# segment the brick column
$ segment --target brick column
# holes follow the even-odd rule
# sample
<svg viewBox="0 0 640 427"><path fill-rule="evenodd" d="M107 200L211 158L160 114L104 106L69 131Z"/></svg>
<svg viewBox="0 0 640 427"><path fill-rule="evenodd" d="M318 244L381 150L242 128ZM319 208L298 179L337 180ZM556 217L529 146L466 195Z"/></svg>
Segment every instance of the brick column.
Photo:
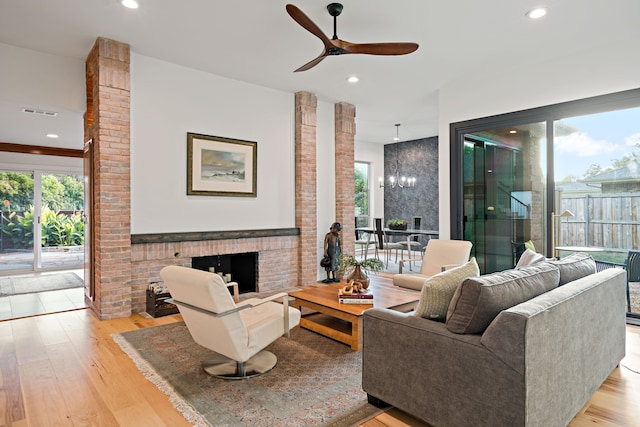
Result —
<svg viewBox="0 0 640 427"><path fill-rule="evenodd" d="M317 236L317 187L316 182L317 176L316 155L317 99L314 94L307 92L296 92L295 97L295 182L296 204L296 226L300 231L300 238L298 266L298 275L301 285L307 285L317 282L317 269L318 269L316 244Z"/></svg>
<svg viewBox="0 0 640 427"><path fill-rule="evenodd" d="M336 103L335 108L335 164L336 174L335 178L336 210L336 219L344 226L341 233L344 253L355 254L355 224L354 220L355 216L354 200L355 188L354 166L355 158L355 106L347 103Z"/></svg>
<svg viewBox="0 0 640 427"><path fill-rule="evenodd" d="M94 231L94 271L95 299L89 304L101 320L131 316L131 290L129 285L131 280L130 203L130 45L99 37L88 55L86 62L87 96L87 112L85 116L85 135L93 140L93 176L94 204L90 212L93 217Z"/></svg>

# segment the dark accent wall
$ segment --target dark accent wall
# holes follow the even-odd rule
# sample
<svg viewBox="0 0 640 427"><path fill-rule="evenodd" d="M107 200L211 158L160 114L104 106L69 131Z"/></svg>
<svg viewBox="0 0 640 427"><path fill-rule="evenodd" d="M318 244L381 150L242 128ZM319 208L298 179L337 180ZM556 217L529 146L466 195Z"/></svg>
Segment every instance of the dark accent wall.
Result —
<svg viewBox="0 0 640 427"><path fill-rule="evenodd" d="M384 178L385 188L379 190L384 192L384 214L385 225L387 220L397 218L407 220L412 228L411 220L415 216L422 216L421 228L438 230L439 226L438 137L430 137L421 139L384 145ZM391 188L389 184L389 176L395 173L396 163L396 157L398 161L398 169L401 175L408 177L415 176L417 180L414 188Z"/></svg>

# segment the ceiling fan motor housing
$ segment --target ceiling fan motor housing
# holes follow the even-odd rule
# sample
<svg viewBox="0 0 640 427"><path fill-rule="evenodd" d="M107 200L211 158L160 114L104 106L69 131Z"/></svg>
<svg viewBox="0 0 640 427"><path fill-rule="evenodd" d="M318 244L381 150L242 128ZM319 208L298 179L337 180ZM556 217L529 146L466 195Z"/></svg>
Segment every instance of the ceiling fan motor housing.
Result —
<svg viewBox="0 0 640 427"><path fill-rule="evenodd" d="M343 9L343 5L339 3L332 3L327 6L328 11L331 16L336 17L340 15Z"/></svg>

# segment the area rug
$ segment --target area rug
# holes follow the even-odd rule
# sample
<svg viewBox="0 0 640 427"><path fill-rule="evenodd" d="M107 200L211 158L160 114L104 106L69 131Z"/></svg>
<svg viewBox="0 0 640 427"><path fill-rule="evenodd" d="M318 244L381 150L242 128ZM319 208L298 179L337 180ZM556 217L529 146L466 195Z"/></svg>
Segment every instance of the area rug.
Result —
<svg viewBox="0 0 640 427"><path fill-rule="evenodd" d="M214 354L193 341L184 322L170 324L116 334L112 337L132 359L140 371L163 392L169 396L172 403L189 421L198 426L322 426L343 427L357 425L382 411L367 403L361 384L361 352L353 352L350 347L301 328L293 328L290 338L280 338L266 348L278 357L278 363L272 371L260 376L244 380L224 380L209 376L202 370L201 362Z"/></svg>
<svg viewBox="0 0 640 427"><path fill-rule="evenodd" d="M10 277L0 278L0 296L15 295L38 292L75 288L84 286L83 280L75 273L66 272L64 273L56 273L35 275Z"/></svg>

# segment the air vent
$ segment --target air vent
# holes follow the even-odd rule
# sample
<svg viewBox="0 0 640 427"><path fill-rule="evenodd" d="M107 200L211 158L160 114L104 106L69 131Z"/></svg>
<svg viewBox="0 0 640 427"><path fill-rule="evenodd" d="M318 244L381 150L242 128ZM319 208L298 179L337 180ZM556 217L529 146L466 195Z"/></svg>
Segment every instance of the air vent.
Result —
<svg viewBox="0 0 640 427"><path fill-rule="evenodd" d="M34 114L48 116L53 117L57 116L58 113L53 111L49 111L41 110L30 108L22 108L22 112L30 114Z"/></svg>

